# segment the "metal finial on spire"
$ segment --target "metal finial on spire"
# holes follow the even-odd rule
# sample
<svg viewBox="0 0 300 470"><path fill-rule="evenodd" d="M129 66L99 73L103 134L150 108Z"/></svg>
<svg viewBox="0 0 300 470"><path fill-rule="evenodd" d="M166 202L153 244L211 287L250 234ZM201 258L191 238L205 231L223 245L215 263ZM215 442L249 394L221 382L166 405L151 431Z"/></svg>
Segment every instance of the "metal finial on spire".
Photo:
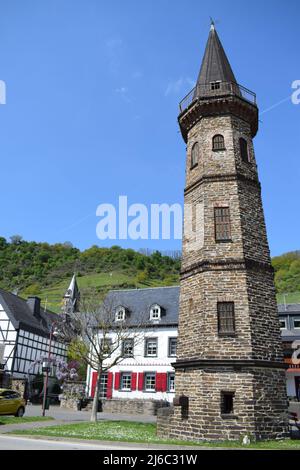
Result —
<svg viewBox="0 0 300 470"><path fill-rule="evenodd" d="M210 17L211 25L210 29L213 30L215 29L215 22L211 16Z"/></svg>

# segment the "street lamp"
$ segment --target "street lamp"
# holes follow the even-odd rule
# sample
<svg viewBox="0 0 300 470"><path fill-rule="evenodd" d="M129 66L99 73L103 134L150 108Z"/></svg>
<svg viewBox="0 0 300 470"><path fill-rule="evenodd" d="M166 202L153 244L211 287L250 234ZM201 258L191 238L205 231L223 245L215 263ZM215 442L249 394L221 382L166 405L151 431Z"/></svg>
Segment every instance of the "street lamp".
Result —
<svg viewBox="0 0 300 470"><path fill-rule="evenodd" d="M55 326L56 328L59 324L61 326L62 324L69 323L69 319L67 314L65 314L65 318L61 321L55 321L51 324L49 337L48 356L47 360L43 361L42 366L42 370L45 374L44 384L43 399L42 412L42 416L45 416L46 405L47 399L47 390L48 386L49 376L51 361L51 349L53 337L57 331L58 329L55 332Z"/></svg>

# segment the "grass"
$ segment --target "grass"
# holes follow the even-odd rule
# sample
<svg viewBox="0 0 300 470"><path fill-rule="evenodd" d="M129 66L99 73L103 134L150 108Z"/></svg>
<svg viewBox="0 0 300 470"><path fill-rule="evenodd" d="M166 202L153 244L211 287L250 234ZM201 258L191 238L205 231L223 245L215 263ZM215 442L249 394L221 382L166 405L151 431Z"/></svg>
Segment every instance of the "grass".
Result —
<svg viewBox="0 0 300 470"><path fill-rule="evenodd" d="M40 416L32 417L24 417L4 416L0 416L0 425L17 424L31 422L42 421L53 420L53 418L51 417L46 416L44 417Z"/></svg>
<svg viewBox="0 0 300 470"><path fill-rule="evenodd" d="M292 292L294 293L282 294L277 294L277 302L281 304L287 303L300 303L300 292Z"/></svg>
<svg viewBox="0 0 300 470"><path fill-rule="evenodd" d="M72 439L72 438L92 440L112 441L159 444L192 445L211 447L219 447L234 448L243 447L240 442L234 441L212 442L204 442L198 443L189 441L171 440L164 440L156 436L156 424L121 421L100 421L96 423L85 423L62 425L42 428L29 430L14 431L14 434L22 434L34 436L62 437ZM246 447L252 449L272 449L281 450L295 449L300 450L300 441L288 439L281 441L272 441L253 443Z"/></svg>

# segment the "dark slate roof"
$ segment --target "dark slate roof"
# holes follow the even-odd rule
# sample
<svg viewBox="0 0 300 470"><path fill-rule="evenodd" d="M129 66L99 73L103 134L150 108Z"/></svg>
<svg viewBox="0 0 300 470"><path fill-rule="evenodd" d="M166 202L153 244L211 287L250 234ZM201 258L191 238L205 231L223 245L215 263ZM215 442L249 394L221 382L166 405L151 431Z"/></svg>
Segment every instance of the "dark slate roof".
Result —
<svg viewBox="0 0 300 470"><path fill-rule="evenodd" d="M48 337L51 323L57 319L57 314L40 308L40 318L36 318L33 314L26 301L18 296L4 290L0 288L0 302L13 325L15 329L21 328L36 334Z"/></svg>
<svg viewBox="0 0 300 470"><path fill-rule="evenodd" d="M180 286L173 286L171 287L165 287L138 289L122 290L112 290L107 295L104 302L106 302L114 309L120 306L125 307L129 315L129 324L136 325L141 323L145 324L153 325L153 321L149 320L151 305L158 304L162 309L162 314L159 323L160 326L174 325L178 325L179 294Z"/></svg>
<svg viewBox="0 0 300 470"><path fill-rule="evenodd" d="M287 314L290 313L299 313L300 315L300 304L278 304L278 310L280 314L283 313Z"/></svg>
<svg viewBox="0 0 300 470"><path fill-rule="evenodd" d="M150 308L153 304L157 304L162 307L163 313L161 319L158 324L162 326L173 325L178 325L179 303L180 286L173 286L171 287L165 287L138 289L120 290L111 290L106 297L104 302L107 302L107 306L113 310L120 306L125 307L129 315L129 323L135 325L139 324L142 319L146 319L150 326L154 324L149 320ZM278 314L293 312L292 313L300 313L300 304L288 304L285 306L279 303L278 308ZM282 335L284 339L295 339L299 336L299 332L291 330L282 330Z"/></svg>
<svg viewBox="0 0 300 470"><path fill-rule="evenodd" d="M207 84L214 81L231 82L236 82L236 80L228 59L222 45L217 33L213 24L212 24L207 43L199 74L197 81L197 85L202 85Z"/></svg>

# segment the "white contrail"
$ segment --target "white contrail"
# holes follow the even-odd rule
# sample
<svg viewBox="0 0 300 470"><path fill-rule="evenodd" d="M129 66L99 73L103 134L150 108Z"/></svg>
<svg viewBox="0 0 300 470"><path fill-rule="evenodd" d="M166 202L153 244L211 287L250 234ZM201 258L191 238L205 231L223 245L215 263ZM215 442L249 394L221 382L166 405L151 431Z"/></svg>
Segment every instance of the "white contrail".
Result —
<svg viewBox="0 0 300 470"><path fill-rule="evenodd" d="M275 108L281 104L289 100L291 100L291 95L289 95L289 96L280 101L268 108L262 111L260 114L261 115Z"/></svg>
<svg viewBox="0 0 300 470"><path fill-rule="evenodd" d="M69 230L79 225L90 217L95 215L95 213L93 212L78 220L72 224L58 231L58 233L61 233Z"/></svg>

